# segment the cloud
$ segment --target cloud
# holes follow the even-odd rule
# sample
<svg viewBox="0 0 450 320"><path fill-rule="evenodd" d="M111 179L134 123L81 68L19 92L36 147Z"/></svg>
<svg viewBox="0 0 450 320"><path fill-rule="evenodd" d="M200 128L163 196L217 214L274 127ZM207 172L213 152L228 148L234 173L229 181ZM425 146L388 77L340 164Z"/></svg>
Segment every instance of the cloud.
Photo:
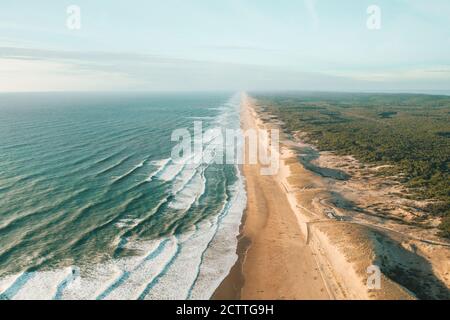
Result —
<svg viewBox="0 0 450 320"><path fill-rule="evenodd" d="M32 59L22 59L0 58L0 91L5 92L28 91L68 91L91 90L116 90L121 89L125 90L133 86L133 79L125 77L120 74L112 72L104 72L97 70L96 72L88 71L75 67L66 63L55 61L43 61Z"/></svg>
<svg viewBox="0 0 450 320"><path fill-rule="evenodd" d="M406 88L427 88L432 85L439 89L448 88L450 83L450 73L448 67L440 66L424 69L411 70L340 72L336 71L318 72L307 72L298 69L257 65L181 59L147 54L119 52L86 52L45 50L15 47L0 47L0 91L133 91L190 91L213 90L316 90L349 91Z"/></svg>
<svg viewBox="0 0 450 320"><path fill-rule="evenodd" d="M342 72L338 73L343 77L354 80L358 83L363 83L370 84L374 88L378 89L379 88L393 90L401 89L426 90L448 90L450 87L450 69L443 67L429 67L427 68L403 69L370 71L348 72Z"/></svg>
<svg viewBox="0 0 450 320"><path fill-rule="evenodd" d="M171 76L184 69L193 69L198 68L201 62L145 54L100 52L86 52L47 50L13 47L0 47L0 70L3 70L3 77L8 73L10 80L1 82L0 91L32 89L29 85L36 82L29 79L41 78L37 90L55 90L55 83L58 90L67 84L67 90L88 90L92 89L105 90L114 90L118 88L128 89L132 86L141 88L154 86L157 81L157 77L163 78L165 73Z"/></svg>
<svg viewBox="0 0 450 320"><path fill-rule="evenodd" d="M73 61L71 62L80 61L89 61L94 63L105 62L116 62L134 60L138 60L147 63L175 63L186 62L189 60L170 58L155 55L120 52L115 53L95 51L96 52L86 51L83 52L79 51L68 51L48 50L27 48L15 47L0 47L0 57L5 58L25 59L46 60Z"/></svg>
<svg viewBox="0 0 450 320"><path fill-rule="evenodd" d="M338 77L316 73L310 73L265 66L188 60L144 54L124 53L92 52L76 52L8 47L0 47L0 60L1 82L0 91L33 91L35 85L35 90L44 91L63 90L65 86L69 90L153 90L161 91L170 90L228 90L251 89L284 89L305 88L310 89L321 85L332 86L345 83L345 79ZM8 82L1 77L10 78Z"/></svg>
<svg viewBox="0 0 450 320"><path fill-rule="evenodd" d="M266 48L258 46L252 45L234 45L228 44L230 45L224 44L226 45L214 45L204 46L203 48L211 49L215 50L240 51L244 51L265 52L278 52L282 50L276 49Z"/></svg>

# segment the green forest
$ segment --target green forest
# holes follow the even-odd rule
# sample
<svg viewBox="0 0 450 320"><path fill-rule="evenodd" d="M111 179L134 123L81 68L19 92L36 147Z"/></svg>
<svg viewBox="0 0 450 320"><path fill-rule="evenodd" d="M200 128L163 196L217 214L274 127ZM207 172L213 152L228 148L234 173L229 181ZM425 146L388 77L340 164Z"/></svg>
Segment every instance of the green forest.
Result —
<svg viewBox="0 0 450 320"><path fill-rule="evenodd" d="M333 151L343 155L352 155L362 162L372 164L388 164L392 166L380 173L389 176L396 176L410 191L410 197L417 199L431 199L433 204L426 209L429 214L443 217L440 235L450 239L450 185L449 181L450 137L450 96L442 96L411 94L318 93L286 93L284 94L254 94L261 106L283 122L287 133L302 131L307 133L307 139L321 150Z"/></svg>

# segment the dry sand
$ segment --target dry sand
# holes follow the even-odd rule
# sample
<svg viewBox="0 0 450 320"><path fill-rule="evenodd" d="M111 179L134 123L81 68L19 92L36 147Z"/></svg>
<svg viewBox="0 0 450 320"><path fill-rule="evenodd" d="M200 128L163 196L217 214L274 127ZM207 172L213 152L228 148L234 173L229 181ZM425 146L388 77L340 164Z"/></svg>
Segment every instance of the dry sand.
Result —
<svg viewBox="0 0 450 320"><path fill-rule="evenodd" d="M282 137L281 160L279 174L272 176L261 176L260 165L243 165L242 170L246 180L248 202L241 228L238 250L239 260L214 294L213 299L412 299L416 298L449 299L449 270L450 254L449 247L425 231L389 220L362 214L361 203L365 198L384 203L390 202L396 204L390 193L380 191L379 182L366 174L354 174L362 166L349 157L341 158L328 154L315 152L314 147L301 143L301 134L293 138ZM256 101L243 95L241 121L243 128L279 128L279 123L259 109ZM381 289L369 290L367 286L368 273L367 268L375 264L381 268ZM306 162L298 161L300 147L306 147L318 158L310 162L323 171L311 170ZM326 177L341 168L352 179L344 180ZM376 192L367 189L369 185L376 186ZM386 188L399 189L388 184ZM341 179L341 171L336 176Z"/></svg>

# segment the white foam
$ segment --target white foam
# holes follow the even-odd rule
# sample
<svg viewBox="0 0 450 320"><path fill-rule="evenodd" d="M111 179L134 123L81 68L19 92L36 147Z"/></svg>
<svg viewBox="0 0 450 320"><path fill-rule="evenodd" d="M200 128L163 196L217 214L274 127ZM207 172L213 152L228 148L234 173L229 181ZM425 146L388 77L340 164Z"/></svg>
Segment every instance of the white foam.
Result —
<svg viewBox="0 0 450 320"><path fill-rule="evenodd" d="M164 170L157 176L158 179L164 181L172 181L183 169L187 161L187 159L185 162L175 163L171 163L170 165L166 166Z"/></svg>
<svg viewBox="0 0 450 320"><path fill-rule="evenodd" d="M176 210L187 210L192 206L202 193L205 187L204 186L205 181L202 178L202 172L196 172L192 178L183 186L181 190L176 193L174 200L169 203L169 207Z"/></svg>
<svg viewBox="0 0 450 320"><path fill-rule="evenodd" d="M27 281L13 297L16 300L49 300L53 298L57 290L59 283L63 281L67 276L71 274L72 270L71 268L67 268L54 271L49 271L35 272L31 278Z"/></svg>
<svg viewBox="0 0 450 320"><path fill-rule="evenodd" d="M202 222L194 233L185 236L180 242L180 250L177 257L154 286L145 299L209 299L237 260L236 249L242 212L246 204L246 197L241 178L233 187L233 195L230 201L224 204L223 211L224 217L216 216Z"/></svg>
<svg viewBox="0 0 450 320"><path fill-rule="evenodd" d="M201 163L194 163L194 160L197 154L194 153L188 157L183 158L176 162L173 161L163 169L157 177L159 180L168 181L173 181L178 175L182 174L185 169L188 170L193 170L198 167Z"/></svg>
<svg viewBox="0 0 450 320"><path fill-rule="evenodd" d="M53 298L59 289L60 298L65 299L136 299L140 297L147 299L208 299L227 274L237 259L236 251L237 239L242 213L246 204L246 198L243 180L239 173L237 182L230 188L232 196L224 205L222 214L212 216L181 235L150 241L127 242L125 248L137 250L137 255L116 259L112 259L107 262L82 268L81 273L68 280L71 276L71 268L49 271L39 271L27 280L12 298L17 299L26 299L30 298L49 299ZM204 173L205 167L184 165L177 167L170 163L170 158L151 163L159 167L149 178L150 182L153 177L173 181L174 200L170 203L169 208L180 210L186 210L204 194L206 183ZM0 279L0 292L5 291L12 286L21 274ZM124 228L132 227L143 220L124 218L117 225ZM235 105L224 106L224 112L234 112ZM220 119L224 125L228 115Z"/></svg>
<svg viewBox="0 0 450 320"><path fill-rule="evenodd" d="M20 274L13 274L15 275L10 275L3 277L5 278L0 278L0 294L5 292L15 281L19 278Z"/></svg>
<svg viewBox="0 0 450 320"><path fill-rule="evenodd" d="M123 218L125 219L120 219L116 224L115 222L115 226L121 229L130 228L134 227L140 223L142 219L132 218Z"/></svg>
<svg viewBox="0 0 450 320"><path fill-rule="evenodd" d="M189 234L185 235L184 239L180 244L180 250L177 255L177 257L170 266L163 277L160 278L149 293L145 298L147 300L161 300L186 299L188 296L189 290L197 275L198 266L200 265L202 252L213 235L214 231L209 224L209 228L205 228Z"/></svg>
<svg viewBox="0 0 450 320"><path fill-rule="evenodd" d="M96 299L112 286L123 273L135 269L145 258L149 252L153 252L160 242L157 240L151 241L136 243L129 243L124 247L131 249L138 250L141 254L134 256L113 260L109 262L91 266L91 269L81 274L79 278L74 281L74 284L69 286L64 290L61 298L68 300L92 300ZM119 299L135 299L135 297L127 294L125 294Z"/></svg>
<svg viewBox="0 0 450 320"><path fill-rule="evenodd" d="M242 214L246 205L246 196L243 179L237 166L238 180L230 187L231 197L223 208L223 216L217 216L207 220L200 224L197 231L192 236L184 238L180 245L180 250L175 260L147 296L146 299L209 299L219 285L229 272L237 259L236 248ZM183 199L185 206L192 202L193 197L185 197L180 195L177 200ZM181 193L186 189L186 194L194 194L187 186ZM218 121L226 122L225 116ZM204 190L199 190L198 195L203 194ZM236 109L236 104L231 106Z"/></svg>
<svg viewBox="0 0 450 320"><path fill-rule="evenodd" d="M155 177L160 173L171 160L170 158L168 159L164 159L156 161L152 161L151 164L158 167L158 169L150 174L148 178L146 180L147 182L151 182L153 179Z"/></svg>
<svg viewBox="0 0 450 320"><path fill-rule="evenodd" d="M107 263L99 264L91 266L89 270L84 272L75 280L73 284L69 286L62 292L61 299L66 300L94 300L102 292L107 289L112 281L121 274L121 270L118 266L117 261L112 261Z"/></svg>
<svg viewBox="0 0 450 320"><path fill-rule="evenodd" d="M233 185L234 191L233 195L230 201L232 201L227 213L218 225L217 232L208 247L203 256L203 262L200 267L200 271L197 280L192 289L190 299L209 299L220 284L227 275L237 260L237 256L236 251L242 215L246 205L247 199L242 177Z"/></svg>
<svg viewBox="0 0 450 320"><path fill-rule="evenodd" d="M129 279L119 286L117 290L112 290L110 294L104 298L111 299L137 299L140 293L144 290L147 283L160 272L166 263L174 254L176 247L176 242L173 238L162 252L153 259L145 262L145 259L149 253L154 252L160 243L160 240L127 244L126 248L138 250L143 253L135 256L114 260L106 263L91 265L88 270L85 270L70 283L67 284L63 290L60 298L68 300L94 300L111 287L124 272L131 272ZM72 273L73 268L66 268L50 271L44 271L34 272L19 289L13 297L8 297L17 300L30 300L32 299L49 300L54 298L57 292L58 287L65 282ZM5 291L23 274L18 274L0 279L1 292Z"/></svg>
<svg viewBox="0 0 450 320"><path fill-rule="evenodd" d="M171 188L172 190L172 194L176 195L178 193L186 187L186 186L194 177L196 175L198 166L196 165L190 164L185 166L184 170L180 172L180 173L172 184Z"/></svg>
<svg viewBox="0 0 450 320"><path fill-rule="evenodd" d="M125 299L138 299L147 286L161 273L168 262L172 259L176 252L177 246L177 241L173 236L160 253L156 253L154 258L150 260L146 260L145 258L137 265L128 272L130 272L128 278L115 289L104 299L108 300L123 299L124 297L128 297ZM158 250L156 246L154 250Z"/></svg>

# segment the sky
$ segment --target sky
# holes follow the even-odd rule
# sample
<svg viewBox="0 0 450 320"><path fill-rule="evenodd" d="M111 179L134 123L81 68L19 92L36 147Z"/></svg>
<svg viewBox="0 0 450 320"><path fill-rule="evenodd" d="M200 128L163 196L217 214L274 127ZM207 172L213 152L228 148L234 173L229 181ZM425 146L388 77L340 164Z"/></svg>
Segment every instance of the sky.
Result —
<svg viewBox="0 0 450 320"><path fill-rule="evenodd" d="M403 91L450 90L450 1L446 0L225 0L116 0L39 0L0 0L0 92L31 91L149 91L270 90L371 91ZM80 9L80 29L68 28L68 22L73 22L74 14L66 9L74 5ZM378 17L380 29L368 28L367 21ZM379 8L379 16L367 11L372 4Z"/></svg>

